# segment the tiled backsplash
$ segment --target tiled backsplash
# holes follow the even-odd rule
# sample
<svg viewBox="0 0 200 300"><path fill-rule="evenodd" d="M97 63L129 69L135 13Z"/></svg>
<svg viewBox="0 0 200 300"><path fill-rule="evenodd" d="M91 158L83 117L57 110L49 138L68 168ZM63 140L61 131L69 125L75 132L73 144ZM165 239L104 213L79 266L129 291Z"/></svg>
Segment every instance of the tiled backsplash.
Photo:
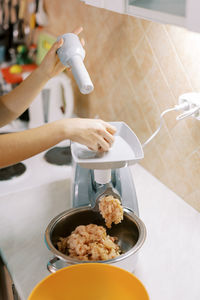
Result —
<svg viewBox="0 0 200 300"><path fill-rule="evenodd" d="M86 64L95 86L94 92L88 96L82 96L76 89L76 112L83 117L93 117L97 116L108 121L123 120L135 131L142 143L152 134L159 124L159 117L161 112L177 103L179 95L193 91L200 91L200 34L193 33L177 27L159 24L87 6L78 0L56 0L46 0L46 6L50 19L48 30L56 35L70 31L77 26L83 25L87 51L85 63ZM192 118L176 122L177 113L172 112L165 116L164 126L157 137L145 148L145 157L141 164L170 188L182 197L187 202L200 211L200 122Z"/></svg>

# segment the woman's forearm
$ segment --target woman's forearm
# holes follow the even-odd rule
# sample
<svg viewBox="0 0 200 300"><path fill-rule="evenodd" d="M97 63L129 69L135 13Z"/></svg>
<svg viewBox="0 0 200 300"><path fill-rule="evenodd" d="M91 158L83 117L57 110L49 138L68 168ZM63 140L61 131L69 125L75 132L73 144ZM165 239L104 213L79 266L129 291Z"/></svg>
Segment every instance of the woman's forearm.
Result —
<svg viewBox="0 0 200 300"><path fill-rule="evenodd" d="M20 132L0 135L0 168L8 166L19 162L24 160L45 150L55 145L67 137L66 133L61 121L55 121L57 122L50 123L37 128L32 129Z"/></svg>
<svg viewBox="0 0 200 300"><path fill-rule="evenodd" d="M111 125L100 120L76 119L62 119L39 127L21 132L0 135L0 168L6 167L24 160L44 151L65 139L69 139L83 144L95 151L108 151L110 145L113 141L112 134L114 134L115 130ZM46 77L39 71L42 70L38 68L18 87L7 95L0 99L0 124L1 126L16 118L19 115L27 108L35 97L40 91L48 80L47 75Z"/></svg>
<svg viewBox="0 0 200 300"><path fill-rule="evenodd" d="M0 126L3 126L11 121L15 119L20 115L29 107L31 103L34 99L39 93L42 89L48 80L48 79L38 67L37 69L32 72L22 83L9 93L5 95L0 98Z"/></svg>
<svg viewBox="0 0 200 300"><path fill-rule="evenodd" d="M49 79L57 75L63 71L66 67L61 63L56 53L57 49L62 46L63 39L58 40L60 41L55 42L51 48L46 55L42 62L37 69L32 72L19 86L12 91L6 95L0 97L0 127L6 124L15 119L25 111L29 107L31 103L34 99L39 93Z"/></svg>
<svg viewBox="0 0 200 300"><path fill-rule="evenodd" d="M108 151L114 140L114 136L116 129L110 124L101 120L95 119L87 119L73 118L71 119L63 119L44 125L40 127L20 132L0 135L0 168L8 166L24 160L45 150L55 145L61 141L68 139L85 145L94 151Z"/></svg>

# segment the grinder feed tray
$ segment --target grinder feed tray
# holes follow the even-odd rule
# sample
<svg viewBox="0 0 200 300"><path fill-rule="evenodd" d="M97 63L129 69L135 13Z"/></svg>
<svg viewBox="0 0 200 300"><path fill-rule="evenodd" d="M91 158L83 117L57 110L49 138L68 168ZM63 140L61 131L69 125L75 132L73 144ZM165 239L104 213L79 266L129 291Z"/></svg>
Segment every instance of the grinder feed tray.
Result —
<svg viewBox="0 0 200 300"><path fill-rule="evenodd" d="M110 122L110 124L116 127L117 131L115 135L115 141L109 151L104 153L91 151L87 147L82 145L78 143L72 143L71 148L72 154L74 161L82 167L90 169L114 169L124 167L128 165L132 165L144 157L143 150L141 144L139 140L135 134L128 126L128 125L123 122Z"/></svg>

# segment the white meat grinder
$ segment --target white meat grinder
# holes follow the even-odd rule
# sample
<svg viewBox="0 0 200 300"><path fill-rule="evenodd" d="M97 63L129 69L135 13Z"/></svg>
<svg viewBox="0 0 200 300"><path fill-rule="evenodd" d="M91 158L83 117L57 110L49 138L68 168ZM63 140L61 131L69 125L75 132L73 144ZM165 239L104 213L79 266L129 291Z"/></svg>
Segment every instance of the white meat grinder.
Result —
<svg viewBox="0 0 200 300"><path fill-rule="evenodd" d="M115 137L115 141L111 149L105 153L99 153L91 151L86 147L77 143L72 143L71 148L74 166L74 178L72 196L72 207L78 207L90 205L94 209L98 199L104 195L112 195L120 199L123 206L134 212L137 216L139 215L137 199L131 171L128 167L143 158L143 150L140 141L132 130L123 122L111 122L111 124L116 127L117 131Z"/></svg>

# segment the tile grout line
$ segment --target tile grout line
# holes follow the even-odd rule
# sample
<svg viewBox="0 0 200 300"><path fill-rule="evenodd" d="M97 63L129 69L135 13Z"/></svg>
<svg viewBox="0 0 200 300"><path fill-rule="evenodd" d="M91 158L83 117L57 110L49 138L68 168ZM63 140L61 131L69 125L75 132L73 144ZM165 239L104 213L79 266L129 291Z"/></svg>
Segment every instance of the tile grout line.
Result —
<svg viewBox="0 0 200 300"><path fill-rule="evenodd" d="M143 119L150 133L151 135L152 133L152 131L150 126L146 119L144 114L143 111L138 103L138 99L139 101L137 94L134 89L132 83L130 79L127 75L126 72L124 75L127 80L129 83L131 89L133 93L133 94L137 100L135 101L137 101L137 105L138 105L140 110L143 117ZM147 140L143 141L143 144L145 141Z"/></svg>
<svg viewBox="0 0 200 300"><path fill-rule="evenodd" d="M176 98L169 86L169 84L165 75L155 54L154 49L152 47L147 35L145 34L147 41L152 51L154 59L155 59L156 64L157 64L163 78L165 82L166 83L170 93L174 99ZM175 143L170 130L169 129L166 125L165 121L164 120L164 124L166 127L167 132L171 141L175 148L177 154L178 156L178 152L179 152L176 146L176 143ZM160 152L158 149L159 153L160 155ZM180 162L182 161L180 158ZM188 127L187 129L189 130ZM163 24L162 26L164 26ZM178 125L178 122L177 123ZM162 155L161 156L162 158Z"/></svg>
<svg viewBox="0 0 200 300"><path fill-rule="evenodd" d="M193 86L189 76L179 56L175 46L172 39L171 39L170 35L165 27L164 28L164 29L168 37L170 43L175 53L177 58L184 73L186 77L189 84L193 91L195 91L194 87ZM186 126L188 134L190 135L190 130L186 122ZM187 156L186 159L188 156L187 154ZM190 154L189 155L190 157Z"/></svg>
<svg viewBox="0 0 200 300"><path fill-rule="evenodd" d="M147 40L150 47L152 51L152 53L156 63L157 64L163 78L163 79L167 86L171 95L172 95L172 99L176 99L176 97L171 89L165 74L156 56L154 49L153 49L148 37L149 36L145 34ZM165 25L160 25L163 26Z"/></svg>
<svg viewBox="0 0 200 300"><path fill-rule="evenodd" d="M170 36L170 35L166 29L164 25L164 30L167 36L171 46L177 58L184 73L191 88L194 90L194 88L191 82L189 75L188 75L184 66L178 54L175 46Z"/></svg>
<svg viewBox="0 0 200 300"><path fill-rule="evenodd" d="M162 76L163 76L164 81L166 82L167 86L169 89L170 94L172 94L172 97L175 98L175 97L172 92L170 88L167 80L165 76L163 71L162 70L158 60L152 47L147 35L145 34L151 29L149 28L149 30L145 32L144 28L142 26L140 21L140 27L142 30L144 34L144 37L142 37L137 45L134 49L135 50L137 49L143 39L147 39L146 40L152 51L153 57L155 61L157 64ZM174 145L175 148L178 155L178 149L177 149L173 139L169 130L165 123L165 120L163 120L165 126L171 140ZM149 88L152 98L152 99L158 108L158 109L160 113L160 110L154 97L152 92L150 88ZM153 134L154 130L153 132L152 129L145 117L144 118L145 122L151 133ZM134 52L133 55L137 63L137 59ZM145 77L144 80L148 87L149 87L149 84L147 84ZM135 90L134 93L137 100L138 98L138 97L136 93L135 94ZM140 110L142 111L142 114L144 117L143 110ZM130 79L128 77L128 79L130 83ZM132 90L133 89L132 87L132 83L131 86ZM160 151L158 149L159 153L160 155ZM149 27L151 27L151 23L150 25ZM161 154L160 156L162 157ZM165 163L164 164L166 167Z"/></svg>
<svg viewBox="0 0 200 300"><path fill-rule="evenodd" d="M143 36L142 34L136 46L136 48L135 46L133 50L131 47L131 51L134 56L134 53L140 45L145 36L145 31L142 25L141 24L140 19L136 19L138 20L138 25L141 30L143 34Z"/></svg>
<svg viewBox="0 0 200 300"><path fill-rule="evenodd" d="M164 76L164 72L162 70L158 60L152 47L150 42L148 38L148 35L147 37L145 33L146 39L152 51L153 57L155 59L155 63L157 64L162 76L164 81L166 84L169 90L170 94L172 94L172 97L175 98L175 97L172 92L170 88L167 80L165 74ZM173 143L177 153L178 155L178 149L177 149L175 144L168 127L167 126L165 120L163 120L164 125L171 141ZM153 96L154 102L156 102L154 95ZM161 113L162 113L159 108L158 106L158 108L160 112ZM151 90L150 88L151 93L153 94ZM160 154L160 152L158 149L159 153ZM148 84L147 84L148 86L150 85ZM163 157L162 156L162 155L159 156ZM165 166L165 163L164 164Z"/></svg>
<svg viewBox="0 0 200 300"><path fill-rule="evenodd" d="M184 200L184 201L192 207L198 211L197 207L196 209L195 207L192 203L191 205L191 202L187 202L189 201L185 200L192 195L197 193L195 192L199 192L199 189L197 188L195 189L190 193L186 194L184 198L186 199Z"/></svg>
<svg viewBox="0 0 200 300"><path fill-rule="evenodd" d="M165 119L163 117L163 124L160 130L161 132L162 128L166 128L165 129L169 137L175 148L177 154L178 156L178 151L173 140L173 139L167 126L166 123ZM167 170L167 166L165 162L162 157L162 153L160 151L159 147L157 147L158 152L160 156L160 158ZM150 92L152 95L153 99L155 99L153 94L150 88ZM158 128L160 124L156 127ZM158 106L159 112L160 110ZM159 136L159 133L158 134ZM181 160L180 161L181 163Z"/></svg>
<svg viewBox="0 0 200 300"><path fill-rule="evenodd" d="M169 84L165 75L163 71L155 54L154 50L151 45L150 40L149 42L148 36L146 36L148 43L151 49L156 62L163 78L167 85L169 89L169 91L172 95L172 96L175 100L176 98L173 92L170 88ZM171 134L171 131L169 131L168 127L167 130L169 134L170 138L173 143L177 153L179 152L176 146L176 143L175 143L173 138ZM188 131L189 131L188 125L187 127ZM164 27L164 25L161 26ZM175 126L177 126L176 124ZM189 132L188 133L189 135Z"/></svg>

